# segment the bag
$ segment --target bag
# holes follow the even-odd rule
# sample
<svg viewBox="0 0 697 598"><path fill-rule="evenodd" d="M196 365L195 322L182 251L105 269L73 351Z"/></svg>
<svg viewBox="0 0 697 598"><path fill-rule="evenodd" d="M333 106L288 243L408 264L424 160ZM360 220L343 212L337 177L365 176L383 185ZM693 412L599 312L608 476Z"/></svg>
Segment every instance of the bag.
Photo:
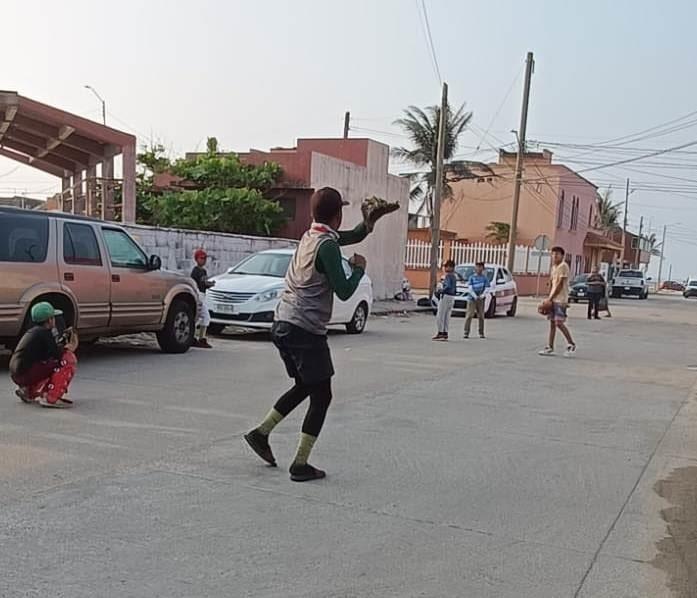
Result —
<svg viewBox="0 0 697 598"><path fill-rule="evenodd" d="M603 296L600 300L599 303L599 308L598 306L599 311L607 311L608 309L608 301L607 297Z"/></svg>
<svg viewBox="0 0 697 598"><path fill-rule="evenodd" d="M553 302L548 299L538 304L538 314L545 316L549 315L553 311L554 307Z"/></svg>

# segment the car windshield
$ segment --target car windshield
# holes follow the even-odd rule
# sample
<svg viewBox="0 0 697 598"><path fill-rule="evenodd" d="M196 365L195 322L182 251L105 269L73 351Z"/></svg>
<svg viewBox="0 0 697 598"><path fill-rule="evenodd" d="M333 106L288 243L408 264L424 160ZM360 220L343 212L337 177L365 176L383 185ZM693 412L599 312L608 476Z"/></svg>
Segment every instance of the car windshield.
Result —
<svg viewBox="0 0 697 598"><path fill-rule="evenodd" d="M643 275L641 271L627 270L623 270L619 272L618 276L624 278L643 278Z"/></svg>
<svg viewBox="0 0 697 598"><path fill-rule="evenodd" d="M589 275L585 274L581 274L583 275L579 275L573 279L572 284L573 285L579 284L586 283Z"/></svg>
<svg viewBox="0 0 697 598"><path fill-rule="evenodd" d="M247 258L234 267L227 272L233 274L255 275L284 278L292 258L292 254L282 253L257 253Z"/></svg>
<svg viewBox="0 0 697 598"><path fill-rule="evenodd" d="M688 284L689 287L697 287L697 280L691 280Z"/></svg>
<svg viewBox="0 0 697 598"><path fill-rule="evenodd" d="M456 273L463 281L467 282L470 276L475 273L475 269L474 265L460 265L455 268ZM494 276L494 269L490 267L485 267L485 273L489 281L491 282Z"/></svg>

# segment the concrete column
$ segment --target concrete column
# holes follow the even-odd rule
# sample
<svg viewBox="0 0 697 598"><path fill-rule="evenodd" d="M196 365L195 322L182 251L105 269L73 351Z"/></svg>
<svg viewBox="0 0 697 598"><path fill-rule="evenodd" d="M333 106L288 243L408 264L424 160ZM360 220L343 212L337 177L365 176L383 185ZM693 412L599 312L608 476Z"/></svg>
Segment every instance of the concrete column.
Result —
<svg viewBox="0 0 697 598"><path fill-rule="evenodd" d="M97 172L96 167L96 163L91 163L86 172L86 192L85 213L89 216L94 216L96 211L96 178Z"/></svg>
<svg viewBox="0 0 697 598"><path fill-rule="evenodd" d="M135 178L136 160L136 148L135 143L122 147L123 190L122 191L122 221L125 223L135 223L136 211L136 182Z"/></svg>
<svg viewBox="0 0 697 598"><path fill-rule="evenodd" d="M64 211L65 201L71 197L71 179L69 175L62 178L62 190L58 208L62 211Z"/></svg>
<svg viewBox="0 0 697 598"><path fill-rule="evenodd" d="M82 190L83 174L81 170L73 172L72 183L72 198L71 213L76 214L81 214L83 211L83 199Z"/></svg>
<svg viewBox="0 0 697 598"><path fill-rule="evenodd" d="M114 215L113 211L114 197L114 184L113 180L114 176L114 161L113 157L107 157L102 163L102 201L101 218L104 220L113 220Z"/></svg>

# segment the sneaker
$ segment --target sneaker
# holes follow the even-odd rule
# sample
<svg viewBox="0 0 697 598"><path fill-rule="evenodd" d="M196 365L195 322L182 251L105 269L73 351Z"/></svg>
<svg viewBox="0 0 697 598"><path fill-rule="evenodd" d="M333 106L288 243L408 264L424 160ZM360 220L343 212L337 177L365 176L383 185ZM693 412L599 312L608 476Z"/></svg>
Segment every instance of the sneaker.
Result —
<svg viewBox="0 0 697 598"><path fill-rule="evenodd" d="M553 356L554 354L554 350L552 347L546 346L546 347L538 352L538 355L543 356Z"/></svg>
<svg viewBox="0 0 697 598"><path fill-rule="evenodd" d="M480 334L479 337L481 339L486 339L486 336L484 334Z"/></svg>
<svg viewBox="0 0 697 598"><path fill-rule="evenodd" d="M309 464L300 465L300 464L293 463L290 467L290 478L292 481L301 482L316 480L321 479L326 477L326 473L323 471L314 467Z"/></svg>
<svg viewBox="0 0 697 598"><path fill-rule="evenodd" d="M244 435L244 438L249 445L256 454L273 467L276 467L276 461L269 444L268 437L260 432L256 429L255 429Z"/></svg>
<svg viewBox="0 0 697 598"><path fill-rule="evenodd" d="M568 346L563 356L569 358L574 356L576 352L576 345L568 345Z"/></svg>
<svg viewBox="0 0 697 598"><path fill-rule="evenodd" d="M200 340L198 339L194 339L191 344L190 347L193 348L200 348Z"/></svg>
<svg viewBox="0 0 697 598"><path fill-rule="evenodd" d="M469 334L467 333L465 333L463 337L465 339L469 339Z"/></svg>
<svg viewBox="0 0 697 598"><path fill-rule="evenodd" d="M36 401L40 406L46 408L50 408L61 409L66 407L67 405L59 400L54 403L50 402L46 397L40 396Z"/></svg>
<svg viewBox="0 0 697 598"><path fill-rule="evenodd" d="M442 333L439 333L433 337L432 340L435 341L448 341L448 337L446 334Z"/></svg>
<svg viewBox="0 0 697 598"><path fill-rule="evenodd" d="M18 388L15 392L15 394L21 401L25 403L30 404L34 403L34 400L29 397L25 388Z"/></svg>
<svg viewBox="0 0 697 598"><path fill-rule="evenodd" d="M212 346L208 341L208 340L204 338L199 340L198 343L197 347L200 348L209 349L213 348Z"/></svg>

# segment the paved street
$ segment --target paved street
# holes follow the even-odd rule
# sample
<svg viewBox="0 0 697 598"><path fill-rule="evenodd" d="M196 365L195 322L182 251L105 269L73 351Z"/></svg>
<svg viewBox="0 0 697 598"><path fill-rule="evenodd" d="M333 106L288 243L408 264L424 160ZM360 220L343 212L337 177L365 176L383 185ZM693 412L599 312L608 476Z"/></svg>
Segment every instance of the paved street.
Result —
<svg viewBox="0 0 697 598"><path fill-rule="evenodd" d="M91 348L82 358L72 392L77 407L69 411L44 410L17 402L7 376L7 358L0 360L0 554L0 597L191 597L366 598L407 597L660 598L697 596L695 533L697 529L697 380L696 303L673 297L653 297L646 301L614 301L612 320L585 321L585 306L573 307L571 325L580 348L575 360L537 357L536 351L545 344L546 324L527 301L518 317L488 321L489 340L460 340L461 319L454 319L455 342L432 344L433 318L429 314L373 318L364 336L331 335L337 370L334 403L311 462L328 470L326 481L294 485L286 474L303 414L301 409L271 435L280 468L268 468L242 444L241 436L289 385L273 348L264 334L216 339L214 351L164 356L148 343L111 342Z"/></svg>

